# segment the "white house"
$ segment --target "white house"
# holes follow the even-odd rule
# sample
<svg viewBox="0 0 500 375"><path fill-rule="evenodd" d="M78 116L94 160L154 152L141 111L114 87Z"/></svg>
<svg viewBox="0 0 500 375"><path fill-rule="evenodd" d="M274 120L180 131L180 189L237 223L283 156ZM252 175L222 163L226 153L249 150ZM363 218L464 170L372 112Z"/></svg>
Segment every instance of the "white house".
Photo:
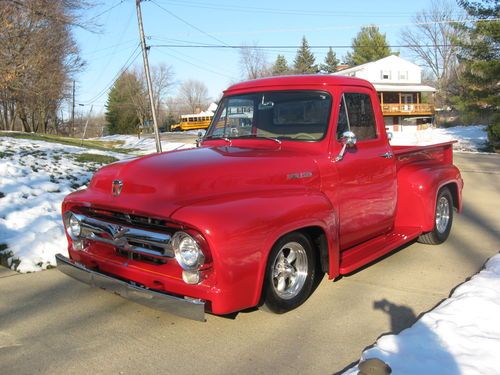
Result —
<svg viewBox="0 0 500 375"><path fill-rule="evenodd" d="M382 59L339 71L333 74L360 78L365 79L373 84L378 93L386 126L394 131L402 130L402 125L409 129L423 128L432 122L435 111L433 103L433 94L436 90L432 87L422 84L421 73L422 69L417 65L395 55L391 55Z"/></svg>

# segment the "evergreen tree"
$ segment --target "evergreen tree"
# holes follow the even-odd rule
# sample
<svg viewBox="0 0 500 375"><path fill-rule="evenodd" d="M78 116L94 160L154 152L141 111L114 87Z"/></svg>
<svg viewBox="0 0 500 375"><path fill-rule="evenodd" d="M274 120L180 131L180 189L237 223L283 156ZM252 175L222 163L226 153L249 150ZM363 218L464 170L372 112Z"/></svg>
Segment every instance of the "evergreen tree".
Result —
<svg viewBox="0 0 500 375"><path fill-rule="evenodd" d="M133 94L143 90L141 83L134 74L127 72L123 72L114 84L108 96L105 117L108 124L108 128L109 134L133 134L138 132L139 118L135 107Z"/></svg>
<svg viewBox="0 0 500 375"><path fill-rule="evenodd" d="M500 105L499 79L500 75L500 24L496 19L500 12L500 6L497 0L469 1L460 0L460 4L466 11L470 17L478 19L471 26L461 25L457 26L466 32L466 37L458 41L459 47L460 76L458 81L459 95L453 99L457 107L469 117L476 116L489 117L488 134L490 141L495 148L500 148L500 114L498 113Z"/></svg>
<svg viewBox="0 0 500 375"><path fill-rule="evenodd" d="M286 58L282 55L278 54L275 62L273 66L272 67L272 75L276 76L289 74L288 73L290 72Z"/></svg>
<svg viewBox="0 0 500 375"><path fill-rule="evenodd" d="M361 30L352 41L352 53L347 53L346 60L349 65L355 66L380 59L388 56L392 54L391 50L388 44L385 34L382 34L377 26L372 25L370 26L362 27Z"/></svg>
<svg viewBox="0 0 500 375"><path fill-rule="evenodd" d="M305 35L302 39L302 45L297 51L296 56L294 60L294 69L295 73L302 74L313 74L318 72L318 68L315 62L315 58L309 47L307 40L306 40Z"/></svg>
<svg viewBox="0 0 500 375"><path fill-rule="evenodd" d="M324 64L320 64L320 70L325 73L329 73L328 74L336 72L336 69L339 63L339 61L336 56L335 52L333 51L331 47L330 47L327 54L325 58Z"/></svg>

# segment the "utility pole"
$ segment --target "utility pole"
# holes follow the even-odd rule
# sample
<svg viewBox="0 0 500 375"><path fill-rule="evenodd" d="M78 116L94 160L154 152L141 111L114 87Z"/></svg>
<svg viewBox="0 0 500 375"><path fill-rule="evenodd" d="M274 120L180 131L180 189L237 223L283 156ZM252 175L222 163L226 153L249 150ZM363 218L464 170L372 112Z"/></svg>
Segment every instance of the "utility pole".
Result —
<svg viewBox="0 0 500 375"><path fill-rule="evenodd" d="M93 105L91 105L90 110L88 114L87 119L85 124L83 133L81 141L81 145L83 145L83 142L85 138L87 129L89 122L91 114L93 109Z"/></svg>
<svg viewBox="0 0 500 375"><path fill-rule="evenodd" d="M136 0L136 6L141 42L142 51L144 66L146 77L151 110L153 119L155 134L156 146L157 152L162 152L161 144L160 140L159 131L157 120L154 100L153 95L152 85L149 67L148 56L148 51L149 47L146 46L142 20L141 5L140 7L141 0Z"/></svg>
<svg viewBox="0 0 500 375"><path fill-rule="evenodd" d="M71 121L72 131L74 131L74 125L75 107L75 80L73 80L72 93L72 106Z"/></svg>

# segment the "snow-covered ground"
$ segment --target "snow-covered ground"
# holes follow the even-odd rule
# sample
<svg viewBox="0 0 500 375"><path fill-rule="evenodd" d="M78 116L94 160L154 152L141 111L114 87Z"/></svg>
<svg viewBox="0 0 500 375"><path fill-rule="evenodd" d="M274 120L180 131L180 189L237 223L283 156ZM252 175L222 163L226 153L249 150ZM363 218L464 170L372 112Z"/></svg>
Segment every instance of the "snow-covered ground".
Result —
<svg viewBox="0 0 500 375"><path fill-rule="evenodd" d="M146 138L141 136L140 140L137 136L125 135L112 135L99 138L96 138L96 140L103 141L119 141L124 143L119 147L127 149L132 149L136 150L135 154L142 155L151 153L156 152L156 147L155 138L151 137ZM194 144L189 144L177 142L170 142L161 140L162 147L162 151L170 151L178 149L190 148L194 147ZM181 133L184 134L197 135L198 131L190 131Z"/></svg>
<svg viewBox="0 0 500 375"><path fill-rule="evenodd" d="M83 187L88 183L94 171L103 164L89 162L83 163L76 161L75 156L86 153L111 156L120 159L131 156L115 153L32 140L0 137L0 244L1 256L7 258L12 268L20 272L35 272L55 265L55 253L65 253L66 242L61 221L61 203L64 197L71 192Z"/></svg>
<svg viewBox="0 0 500 375"><path fill-rule="evenodd" d="M392 374L417 375L427 374L452 375L462 374L487 375L500 375L500 253L490 259L483 270L469 281L458 287L450 297L433 310L425 314L411 327L396 335L388 335L380 337L374 346L363 353L360 360L375 358L381 359L392 368ZM359 373L356 365L344 373L344 375L354 375Z"/></svg>
<svg viewBox="0 0 500 375"><path fill-rule="evenodd" d="M459 141L454 145L454 149L458 151L476 152L480 151L486 146L487 138L486 127L482 125L476 125L474 126L460 126L449 128L430 128L425 130L415 131L409 131L409 127L403 128L403 131L393 132L393 137L390 143L393 145L426 145L440 143L452 140Z"/></svg>

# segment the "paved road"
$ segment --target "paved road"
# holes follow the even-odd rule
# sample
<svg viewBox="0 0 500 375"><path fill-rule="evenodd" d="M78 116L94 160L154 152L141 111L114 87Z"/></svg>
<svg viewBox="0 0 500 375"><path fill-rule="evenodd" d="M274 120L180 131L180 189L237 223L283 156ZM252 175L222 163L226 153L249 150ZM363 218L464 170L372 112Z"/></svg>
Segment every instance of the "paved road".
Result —
<svg viewBox="0 0 500 375"><path fill-rule="evenodd" d="M324 279L309 301L298 310L279 316L257 311L241 313L234 319L210 316L207 323L199 323L160 313L126 301L116 296L85 286L53 270L33 274L21 275L0 268L0 373L7 374L233 374L334 374L358 359L362 350L373 343L381 334L399 331L411 325L419 314L429 310L449 295L450 290L478 271L486 259L500 250L500 155L456 154L456 162L462 169L465 182L464 213L456 218L451 237L445 244L437 247L413 244L359 272L334 282Z"/></svg>

